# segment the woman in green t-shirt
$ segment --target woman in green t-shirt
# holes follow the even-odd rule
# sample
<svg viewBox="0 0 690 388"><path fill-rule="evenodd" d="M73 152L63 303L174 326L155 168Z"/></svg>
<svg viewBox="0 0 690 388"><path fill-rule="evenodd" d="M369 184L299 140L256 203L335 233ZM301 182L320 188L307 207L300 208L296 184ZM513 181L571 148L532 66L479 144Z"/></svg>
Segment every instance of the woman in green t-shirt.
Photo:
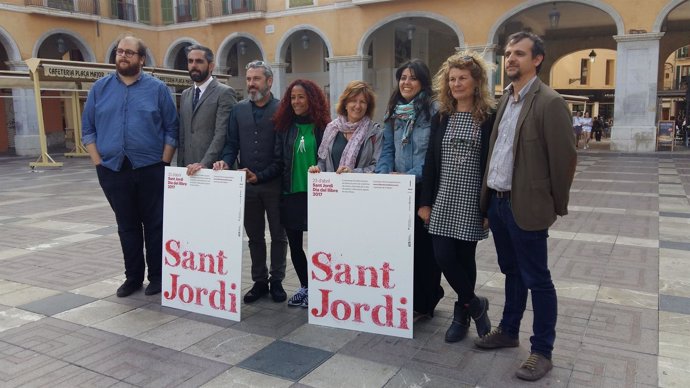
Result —
<svg viewBox="0 0 690 388"><path fill-rule="evenodd" d="M312 81L299 79L292 82L288 87L273 118L277 134L275 151L283 162L281 210L281 222L286 231L293 265L300 281L300 289L288 301L288 306L308 307L308 290L307 261L303 246L303 235L307 228L307 191L308 185L307 176L309 167L317 163L317 153L326 126L331 120L325 96L321 88Z"/></svg>

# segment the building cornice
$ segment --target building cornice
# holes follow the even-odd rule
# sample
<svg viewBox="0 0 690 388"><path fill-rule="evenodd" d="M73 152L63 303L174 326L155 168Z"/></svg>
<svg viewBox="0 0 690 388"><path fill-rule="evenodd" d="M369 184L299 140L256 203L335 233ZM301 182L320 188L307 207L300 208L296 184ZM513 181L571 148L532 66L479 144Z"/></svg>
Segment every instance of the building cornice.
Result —
<svg viewBox="0 0 690 388"><path fill-rule="evenodd" d="M664 36L665 32L661 32L657 33L640 33L621 35L614 35L613 37L615 41L619 43L624 42L645 41L660 40Z"/></svg>

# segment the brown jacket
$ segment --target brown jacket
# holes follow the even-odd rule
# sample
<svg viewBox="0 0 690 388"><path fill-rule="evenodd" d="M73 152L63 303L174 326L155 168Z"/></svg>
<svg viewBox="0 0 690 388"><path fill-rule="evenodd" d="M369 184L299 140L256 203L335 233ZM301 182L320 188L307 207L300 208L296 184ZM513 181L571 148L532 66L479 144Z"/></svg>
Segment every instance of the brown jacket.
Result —
<svg viewBox="0 0 690 388"><path fill-rule="evenodd" d="M570 189L575 171L577 157L574 137L572 133L571 115L565 100L556 92L536 78L525 96L525 100L517 122L513 147L513 161L514 165L511 194L511 206L516 223L520 228L530 231L548 229L555 221L557 216L566 215ZM491 157L498 133L498 127L507 103L512 96L506 93L499 102L497 116L489 143L489 157ZM488 208L492 190L487 187L487 179L490 161L484 175L480 206L485 215Z"/></svg>

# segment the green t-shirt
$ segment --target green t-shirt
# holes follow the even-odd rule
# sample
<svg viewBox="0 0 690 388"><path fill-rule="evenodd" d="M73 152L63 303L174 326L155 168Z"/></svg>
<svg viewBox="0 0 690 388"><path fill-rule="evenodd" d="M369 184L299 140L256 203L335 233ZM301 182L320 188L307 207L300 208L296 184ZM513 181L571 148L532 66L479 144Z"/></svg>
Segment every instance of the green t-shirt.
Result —
<svg viewBox="0 0 690 388"><path fill-rule="evenodd" d="M315 124L296 124L298 131L294 146L292 168L292 182L291 193L303 192L307 192L307 180L308 168L316 164L316 138L314 134Z"/></svg>

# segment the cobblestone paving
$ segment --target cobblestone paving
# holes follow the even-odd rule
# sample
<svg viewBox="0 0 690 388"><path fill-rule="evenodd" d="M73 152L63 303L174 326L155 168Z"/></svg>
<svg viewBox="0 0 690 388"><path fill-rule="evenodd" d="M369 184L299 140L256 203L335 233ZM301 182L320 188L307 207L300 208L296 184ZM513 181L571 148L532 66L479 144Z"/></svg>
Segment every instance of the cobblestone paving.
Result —
<svg viewBox="0 0 690 388"><path fill-rule="evenodd" d="M123 265L114 217L98 185L95 172L86 159L64 159L64 168L30 171L27 158L0 157L0 379L1 387L27 386L160 387L185 386L224 387L501 387L512 386L549 387L683 387L690 378L690 153L619 154L595 150L580 153L568 216L559 219L549 232L550 265L559 296L559 310L553 372L537 383L523 383L513 376L515 370L528 355L532 316L530 304L523 320L520 348L484 352L473 347L471 338L456 344L446 344L442 339L451 317L453 299L448 296L440 303L435 318L415 323L413 340L308 325L306 311L271 302L269 297L242 307L243 322L234 322L161 307L160 296L147 297L140 291L125 299L113 295L123 278ZM492 323L499 322L504 298L503 278L498 269L491 238L478 246L478 293L490 298ZM244 249L243 294L251 286L248 251ZM290 267L284 285L289 295L299 287L294 271ZM446 295L453 293L446 283Z"/></svg>

